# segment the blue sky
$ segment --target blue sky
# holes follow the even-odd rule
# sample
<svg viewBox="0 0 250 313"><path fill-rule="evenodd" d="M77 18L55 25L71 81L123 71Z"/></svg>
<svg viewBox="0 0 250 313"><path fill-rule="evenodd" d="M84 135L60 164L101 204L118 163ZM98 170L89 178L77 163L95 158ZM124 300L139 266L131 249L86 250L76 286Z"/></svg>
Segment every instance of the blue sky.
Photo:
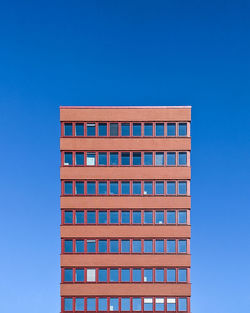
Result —
<svg viewBox="0 0 250 313"><path fill-rule="evenodd" d="M250 69L249 22L250 4L248 0L228 1L182 1L178 0L150 1L108 1L13 1L0 1L0 56L1 156L1 216L0 225L2 254L1 261L1 311L5 313L20 312L32 313L59 312L59 255L60 251L59 228L60 218L59 195L59 105L192 105L192 294L192 313L230 313L250 311L249 278L250 274L249 265L250 250L249 239L250 203L249 198L250 112L249 105Z"/></svg>

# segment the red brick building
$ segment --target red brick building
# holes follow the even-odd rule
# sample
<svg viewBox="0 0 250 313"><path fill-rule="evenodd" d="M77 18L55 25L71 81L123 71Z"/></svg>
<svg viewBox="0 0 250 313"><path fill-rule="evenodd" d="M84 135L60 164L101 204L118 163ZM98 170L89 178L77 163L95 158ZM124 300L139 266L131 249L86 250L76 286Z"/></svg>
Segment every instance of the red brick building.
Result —
<svg viewBox="0 0 250 313"><path fill-rule="evenodd" d="M61 247L61 312L190 312L190 296L191 292L190 275L190 182L191 175L190 160L191 139L190 134L191 107L103 107L60 107L61 135L60 143L61 157Z"/></svg>

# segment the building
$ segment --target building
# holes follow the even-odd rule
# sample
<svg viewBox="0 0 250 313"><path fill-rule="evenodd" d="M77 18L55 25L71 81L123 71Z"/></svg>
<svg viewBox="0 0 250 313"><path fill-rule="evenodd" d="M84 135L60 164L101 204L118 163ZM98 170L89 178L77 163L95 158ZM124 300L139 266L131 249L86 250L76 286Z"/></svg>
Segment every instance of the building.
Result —
<svg viewBox="0 0 250 313"><path fill-rule="evenodd" d="M191 293L190 274L190 182L191 175L190 160L191 139L190 134L191 107L145 107L98 107L60 107L61 135L60 141L61 159L61 244L61 312L96 311L132 312L136 311L151 312L190 312L190 297Z"/></svg>

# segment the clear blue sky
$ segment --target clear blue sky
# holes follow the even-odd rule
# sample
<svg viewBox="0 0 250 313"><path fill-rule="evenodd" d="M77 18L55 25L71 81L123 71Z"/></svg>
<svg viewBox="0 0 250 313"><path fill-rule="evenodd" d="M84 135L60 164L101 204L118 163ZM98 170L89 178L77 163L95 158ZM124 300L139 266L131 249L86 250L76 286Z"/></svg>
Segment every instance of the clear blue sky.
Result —
<svg viewBox="0 0 250 313"><path fill-rule="evenodd" d="M59 312L59 255L60 251L59 228L60 219L59 194L59 105L192 105L192 285L192 313L227 313L250 312L249 278L250 274L249 260L250 256L249 233L250 214L249 187L250 160L249 57L250 3L246 0L225 1L219 0L202 1L158 0L94 1L10 1L0 2L0 49L1 161L1 217L0 221L1 243L1 313L24 312L40 313Z"/></svg>

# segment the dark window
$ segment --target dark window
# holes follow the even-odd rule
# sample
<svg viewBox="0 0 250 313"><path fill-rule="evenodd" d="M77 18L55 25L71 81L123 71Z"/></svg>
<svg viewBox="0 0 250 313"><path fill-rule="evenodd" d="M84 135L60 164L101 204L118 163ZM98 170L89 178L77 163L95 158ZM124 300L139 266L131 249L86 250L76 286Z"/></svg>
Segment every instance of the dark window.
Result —
<svg viewBox="0 0 250 313"><path fill-rule="evenodd" d="M75 128L75 135L78 136L84 136L84 124L82 123L76 123Z"/></svg>
<svg viewBox="0 0 250 313"><path fill-rule="evenodd" d="M99 152L98 157L98 164L101 165L107 165L107 153L105 152Z"/></svg>
<svg viewBox="0 0 250 313"><path fill-rule="evenodd" d="M73 212L71 211L65 211L64 216L64 223L67 224L72 224L73 222Z"/></svg>
<svg viewBox="0 0 250 313"><path fill-rule="evenodd" d="M71 181L68 181L64 182L64 194L68 195L72 195L73 193L73 183Z"/></svg>
<svg viewBox="0 0 250 313"><path fill-rule="evenodd" d="M141 136L141 123L133 123L133 136Z"/></svg>
<svg viewBox="0 0 250 313"><path fill-rule="evenodd" d="M153 156L152 152L145 152L144 155L144 165L148 166L153 165Z"/></svg>
<svg viewBox="0 0 250 313"><path fill-rule="evenodd" d="M110 165L111 165L115 166L118 165L118 152L111 152L110 155Z"/></svg>
<svg viewBox="0 0 250 313"><path fill-rule="evenodd" d="M121 252L124 253L129 253L130 251L130 241L128 240L122 240L121 243Z"/></svg>
<svg viewBox="0 0 250 313"><path fill-rule="evenodd" d="M96 211L87 211L87 224L95 224L96 222Z"/></svg>
<svg viewBox="0 0 250 313"><path fill-rule="evenodd" d="M121 214L121 223L124 224L130 224L130 212L128 211L122 211Z"/></svg>
<svg viewBox="0 0 250 313"><path fill-rule="evenodd" d="M144 195L152 195L153 193L153 182L148 181L144 181Z"/></svg>
<svg viewBox="0 0 250 313"><path fill-rule="evenodd" d="M71 269L64 269L64 281L67 282L72 282L73 280L73 270Z"/></svg>
<svg viewBox="0 0 250 313"><path fill-rule="evenodd" d="M84 222L84 212L80 211L79 211L77 212L76 213L76 224L83 224Z"/></svg>
<svg viewBox="0 0 250 313"><path fill-rule="evenodd" d="M64 155L64 165L72 165L73 161L72 154L72 152L65 152Z"/></svg>
<svg viewBox="0 0 250 313"><path fill-rule="evenodd" d="M118 123L110 123L110 136L118 136Z"/></svg>
<svg viewBox="0 0 250 313"><path fill-rule="evenodd" d="M130 165L130 153L128 152L122 152L121 155L121 165Z"/></svg>
<svg viewBox="0 0 250 313"><path fill-rule="evenodd" d="M72 253L73 251L73 241L71 240L65 240L64 243L64 252L68 253Z"/></svg>
<svg viewBox="0 0 250 313"><path fill-rule="evenodd" d="M84 153L82 152L76 152L75 157L75 165L84 165Z"/></svg>
<svg viewBox="0 0 250 313"><path fill-rule="evenodd" d="M98 128L98 136L107 136L107 123L99 123Z"/></svg>
<svg viewBox="0 0 250 313"><path fill-rule="evenodd" d="M153 136L153 124L151 123L144 123L144 136Z"/></svg>
<svg viewBox="0 0 250 313"><path fill-rule="evenodd" d="M164 182L162 181L156 181L155 190L156 195L163 195L164 193Z"/></svg>
<svg viewBox="0 0 250 313"><path fill-rule="evenodd" d="M133 218L133 224L141 224L141 211L133 211L133 216L132 214Z"/></svg>
<svg viewBox="0 0 250 313"><path fill-rule="evenodd" d="M84 182L79 182L78 180L75 184L75 194L78 195L83 195L84 193Z"/></svg>
<svg viewBox="0 0 250 313"><path fill-rule="evenodd" d="M152 224L153 222L153 212L151 211L144 211L144 224Z"/></svg>
<svg viewBox="0 0 250 313"><path fill-rule="evenodd" d="M110 224L118 224L118 211L110 211Z"/></svg>
<svg viewBox="0 0 250 313"><path fill-rule="evenodd" d="M98 216L99 214L98 219L99 224L107 224L107 211L99 211L99 212Z"/></svg>
<svg viewBox="0 0 250 313"><path fill-rule="evenodd" d="M83 253L84 251L84 240L76 240L76 252L79 253Z"/></svg>
<svg viewBox="0 0 250 313"><path fill-rule="evenodd" d="M95 123L87 123L87 136L95 136L96 132L95 129Z"/></svg>
<svg viewBox="0 0 250 313"><path fill-rule="evenodd" d="M141 182L139 181L135 181L137 182L133 182L133 195L141 195Z"/></svg>
<svg viewBox="0 0 250 313"><path fill-rule="evenodd" d="M95 253L96 251L96 244L95 240L87 240L87 252L90 253Z"/></svg>
<svg viewBox="0 0 250 313"><path fill-rule="evenodd" d="M187 136L187 123L179 123L178 135L181 136Z"/></svg>
<svg viewBox="0 0 250 313"><path fill-rule="evenodd" d="M107 253L107 240L99 240L98 245L98 249L99 253Z"/></svg>
<svg viewBox="0 0 250 313"><path fill-rule="evenodd" d="M94 182L88 181L87 184L87 195L95 195L96 193L96 182Z"/></svg>
<svg viewBox="0 0 250 313"><path fill-rule="evenodd" d="M133 164L134 166L139 165L141 165L141 152L133 152Z"/></svg>
<svg viewBox="0 0 250 313"><path fill-rule="evenodd" d="M172 166L176 165L176 153L174 152L168 152L167 155L167 165Z"/></svg>
<svg viewBox="0 0 250 313"><path fill-rule="evenodd" d="M124 195L129 195L130 193L130 182L123 181L122 183L121 181L121 194Z"/></svg>
<svg viewBox="0 0 250 313"><path fill-rule="evenodd" d="M168 123L167 126L167 136L176 136L176 124L174 123Z"/></svg>
<svg viewBox="0 0 250 313"><path fill-rule="evenodd" d="M128 123L122 123L121 128L121 136L130 136L130 124Z"/></svg>
<svg viewBox="0 0 250 313"><path fill-rule="evenodd" d="M98 194L101 195L107 195L107 182L99 182L98 185Z"/></svg>
<svg viewBox="0 0 250 313"><path fill-rule="evenodd" d="M73 132L72 123L65 123L64 126L64 136L72 136L73 134Z"/></svg>
<svg viewBox="0 0 250 313"><path fill-rule="evenodd" d="M158 136L164 136L164 123L156 123L155 135Z"/></svg>
<svg viewBox="0 0 250 313"><path fill-rule="evenodd" d="M118 182L114 181L111 181L110 184L110 195L118 195Z"/></svg>

